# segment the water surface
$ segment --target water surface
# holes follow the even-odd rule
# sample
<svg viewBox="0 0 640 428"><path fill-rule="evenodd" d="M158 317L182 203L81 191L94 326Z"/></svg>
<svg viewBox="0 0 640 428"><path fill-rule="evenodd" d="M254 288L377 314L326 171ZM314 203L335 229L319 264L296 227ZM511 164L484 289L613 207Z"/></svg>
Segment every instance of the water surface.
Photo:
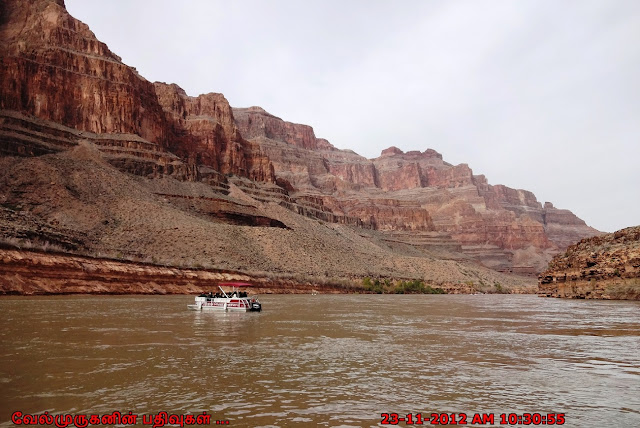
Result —
<svg viewBox="0 0 640 428"><path fill-rule="evenodd" d="M472 296L394 295L288 295L262 297L262 313L223 313L187 311L191 296L82 296L12 297L0 299L0 427L11 427L10 414L17 409L25 413L110 413L116 411L147 414L163 411L182 414L206 412L235 426L378 426L381 413L512 413L566 413L566 427L640 426L640 303L546 299L530 296L490 295Z"/></svg>

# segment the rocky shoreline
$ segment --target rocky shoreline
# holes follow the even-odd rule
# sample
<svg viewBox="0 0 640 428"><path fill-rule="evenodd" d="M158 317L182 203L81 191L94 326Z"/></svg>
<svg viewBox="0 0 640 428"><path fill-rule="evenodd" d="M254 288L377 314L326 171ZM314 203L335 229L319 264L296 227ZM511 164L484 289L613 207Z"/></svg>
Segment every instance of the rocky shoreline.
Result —
<svg viewBox="0 0 640 428"><path fill-rule="evenodd" d="M219 282L234 281L243 281L255 284L254 291L260 294L309 294L314 291L323 294L366 293L361 278L326 280L287 278L277 279L252 277L241 272L207 269L192 269L74 255L59 253L5 249L0 248L0 295L103 294L194 294L213 290ZM436 284L447 294L474 294L480 292L477 288L468 284L454 283ZM509 293L535 293L534 287L522 287L503 290Z"/></svg>
<svg viewBox="0 0 640 428"><path fill-rule="evenodd" d="M539 295L545 297L558 297L584 299L640 300L640 226L623 229L613 233L581 240L577 244L570 246L564 254L557 255L550 263L548 269L539 276Z"/></svg>

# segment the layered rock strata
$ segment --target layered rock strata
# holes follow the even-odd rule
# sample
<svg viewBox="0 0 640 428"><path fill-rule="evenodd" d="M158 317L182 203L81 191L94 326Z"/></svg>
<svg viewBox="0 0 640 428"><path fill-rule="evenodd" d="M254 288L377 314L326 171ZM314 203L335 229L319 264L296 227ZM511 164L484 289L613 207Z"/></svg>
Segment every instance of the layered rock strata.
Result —
<svg viewBox="0 0 640 428"><path fill-rule="evenodd" d="M226 196L207 183L175 180L169 177L151 179L123 173L113 166L92 142L80 142L77 146L61 152L32 157L0 157L0 243L16 249L39 248L120 260L138 260L169 267L201 267L247 273L252 277L273 280L289 279L303 283L320 284L349 281L360 283L364 277L404 280L422 279L439 285L475 283L526 286L530 281L509 277L474 264L459 255L451 255L449 260L432 253L431 246L445 237L433 232L432 240L415 241L410 246L380 232L349 223L346 217L334 218L335 222L319 221L320 201L306 197L303 213L282 207L283 190L273 183L270 192L246 178L230 177ZM324 209L326 216L336 216Z"/></svg>
<svg viewBox="0 0 640 428"><path fill-rule="evenodd" d="M452 165L444 161L442 155L434 150L404 152L395 146L385 149L378 158L369 160L352 152L337 149L324 140L317 138L310 127L286 122L257 107L233 109L237 125L243 135L262 147L273 163L277 183L289 188L293 194L311 196L322 201L333 213L358 218L375 229L390 232L408 230L426 234L426 241L432 242L431 233L441 232L442 241L433 249L458 247L467 255L495 269L507 272L534 275L545 267L551 256L581 238L599 233L569 211L556 209L551 203L541 204L531 192L500 185L490 185L484 175L474 175L468 164Z"/></svg>
<svg viewBox="0 0 640 428"><path fill-rule="evenodd" d="M550 204L541 205L532 193L499 185L491 186L483 175L474 175L468 164L450 165L434 150L404 152L395 146L383 151L378 158L370 160L348 150L339 150L326 140L317 137L310 126L286 122L259 107L232 108L222 94L210 93L191 98L178 85L147 81L98 40L88 27L68 14L62 0L8 0L0 4L0 154L5 156L44 157L46 161L21 164L26 169L71 161L55 155L74 151L73 162L85 160L111 178L102 161L123 171L152 181L144 185L155 188L153 194L198 218L235 225L290 230L277 216L263 214L264 207L273 203L308 218L382 232L384 239L375 234L376 245L424 257L479 261L497 270L530 274L540 270L555 252L583 237L598 233L569 211L557 209ZM13 210L28 200L16 186L0 194L0 203L5 204L5 235L30 238L29 225L37 225L52 239L69 248L83 246L75 233L90 233L98 240L108 240L109 227L97 225L70 209L63 214L44 214L58 205L30 210ZM198 184L192 194L181 195L172 179ZM18 179L5 172L2 181L32 189L20 171ZM75 182L72 190L57 189L61 196L73 199L84 193ZM41 172L33 173L42 184L48 181ZM59 177L54 173L56 186L71 177ZM86 213L100 217L85 205ZM21 214L29 221L17 221ZM50 224L63 218L62 224Z"/></svg>
<svg viewBox="0 0 640 428"><path fill-rule="evenodd" d="M167 126L162 109L158 103L153 84L141 77L133 68L129 67L103 43L98 41L87 25L75 19L68 14L62 1L22 0L7 0L2 3L2 24L0 28L0 86L2 93L0 100L0 109L14 110L80 130L98 134L109 133L122 133L135 134L146 140L162 145L167 143Z"/></svg>
<svg viewBox="0 0 640 428"><path fill-rule="evenodd" d="M273 181L272 168L267 158L261 154L259 148L243 139L236 128L230 105L222 94L207 94L195 98L189 97L177 86L149 82L128 66L91 32L88 26L68 15L63 1L31 0L24 1L11 0L2 3L0 32L0 109L17 112L28 118L38 119L83 132L85 137L101 140L103 146L110 145L111 149L104 151L122 159L115 163L128 172L149 175L149 159L173 157L190 166L191 172L187 175L180 167L175 176L191 180L199 179L198 166L210 167L220 174L234 174L264 181ZM41 141L53 138L52 144L59 146L65 142L49 129L40 129L23 118L20 130L4 127L0 150L6 154L35 155L51 152ZM11 131L24 131L19 143L6 135ZM42 138L28 139L30 131L43 133ZM175 171L163 169L154 174L172 175Z"/></svg>
<svg viewBox="0 0 640 428"><path fill-rule="evenodd" d="M0 247L0 295L100 294L150 294L155 295L178 294L196 294L213 291L218 283L233 281L250 282L254 285L251 291L257 294L309 294L317 292L324 294L333 294L363 292L362 284L358 281L327 282L320 284L295 278L274 279L265 277L249 276L242 272L218 269L190 269L162 266L157 264L145 263L35 251L14 250ZM479 292L473 285L450 282L436 284L448 294L473 294ZM515 293L529 293L529 287L519 287L511 291Z"/></svg>
<svg viewBox="0 0 640 428"><path fill-rule="evenodd" d="M262 153L259 146L249 143L243 138L235 124L233 112L227 100L222 94L211 93L193 97L188 96L183 89L174 84L156 82L154 86L160 103L165 113L172 132L173 138L169 144L171 150L183 158L189 159L189 163L208 166L221 173L247 177L257 181L275 182L273 167L267 156Z"/></svg>
<svg viewBox="0 0 640 428"><path fill-rule="evenodd" d="M569 246L565 252L554 257L550 263L548 269L539 276L539 294L548 297L560 297L586 299L621 299L640 300L640 226L623 229L614 233L581 240L576 244Z"/></svg>
<svg viewBox="0 0 640 428"><path fill-rule="evenodd" d="M232 281L252 281L254 285L252 292L260 294L276 293L281 294L309 294L319 288L313 284L290 280L275 281L264 278L250 277L240 272L204 269L182 269L145 263L128 262L106 259L29 251L19 251L0 248L0 295L86 294L198 294L204 292L214 291L218 283ZM323 293L345 293L353 291L349 288L326 284L319 291Z"/></svg>
<svg viewBox="0 0 640 428"><path fill-rule="evenodd" d="M199 176L199 168L194 164L187 164L177 156L154 143L146 140L135 134L115 133L97 134L92 132L82 131L53 122L11 110L0 110L0 154L12 156L37 156L59 152L71 149L82 143L92 143L102 152L110 163L122 170L138 175L150 178L169 176L182 180L195 181ZM218 178L217 184L223 185L224 178Z"/></svg>

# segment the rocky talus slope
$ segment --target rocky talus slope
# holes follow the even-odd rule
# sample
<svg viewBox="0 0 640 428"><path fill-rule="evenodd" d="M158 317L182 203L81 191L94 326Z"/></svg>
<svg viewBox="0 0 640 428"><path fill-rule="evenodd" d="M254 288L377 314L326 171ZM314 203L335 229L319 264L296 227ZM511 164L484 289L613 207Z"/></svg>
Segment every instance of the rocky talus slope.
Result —
<svg viewBox="0 0 640 428"><path fill-rule="evenodd" d="M623 229L613 233L581 240L576 244L569 246L565 252L554 257L547 270L539 276L539 294L548 297L561 297L587 299L621 299L640 300L640 226Z"/></svg>
<svg viewBox="0 0 640 428"><path fill-rule="evenodd" d="M406 153L392 146L375 159L368 159L316 137L312 127L282 120L259 107L233 108L221 93L208 93L193 98L175 84L147 81L96 38L87 25L69 15L62 0L6 0L0 3L0 239L12 247L47 246L72 253L143 261L171 266L196 267L251 273L259 277L306 278L321 282L351 280L366 277L431 280L470 287L529 283L553 255L578 239L598 233L569 211L538 202L532 193L499 185L491 186L483 175L475 175L466 164L450 165L434 149ZM529 274L529 281L495 272Z"/></svg>

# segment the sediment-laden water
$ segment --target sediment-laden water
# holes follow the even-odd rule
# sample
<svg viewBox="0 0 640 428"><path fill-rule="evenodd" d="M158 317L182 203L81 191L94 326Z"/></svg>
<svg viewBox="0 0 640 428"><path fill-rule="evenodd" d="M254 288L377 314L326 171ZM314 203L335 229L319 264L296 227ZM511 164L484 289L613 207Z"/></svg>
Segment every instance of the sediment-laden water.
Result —
<svg viewBox="0 0 640 428"><path fill-rule="evenodd" d="M208 414L233 426L379 426L383 413L429 417L430 413L495 413L498 427L500 413L565 413L566 427L640 426L640 302L558 300L508 295L452 296L414 295L276 295L262 297L262 313L221 313L188 311L186 305L194 300L189 296L87 296L7 297L0 299L0 427L12 427L11 416L16 410L28 414L104 414L116 411L145 415L164 411L177 414Z"/></svg>

